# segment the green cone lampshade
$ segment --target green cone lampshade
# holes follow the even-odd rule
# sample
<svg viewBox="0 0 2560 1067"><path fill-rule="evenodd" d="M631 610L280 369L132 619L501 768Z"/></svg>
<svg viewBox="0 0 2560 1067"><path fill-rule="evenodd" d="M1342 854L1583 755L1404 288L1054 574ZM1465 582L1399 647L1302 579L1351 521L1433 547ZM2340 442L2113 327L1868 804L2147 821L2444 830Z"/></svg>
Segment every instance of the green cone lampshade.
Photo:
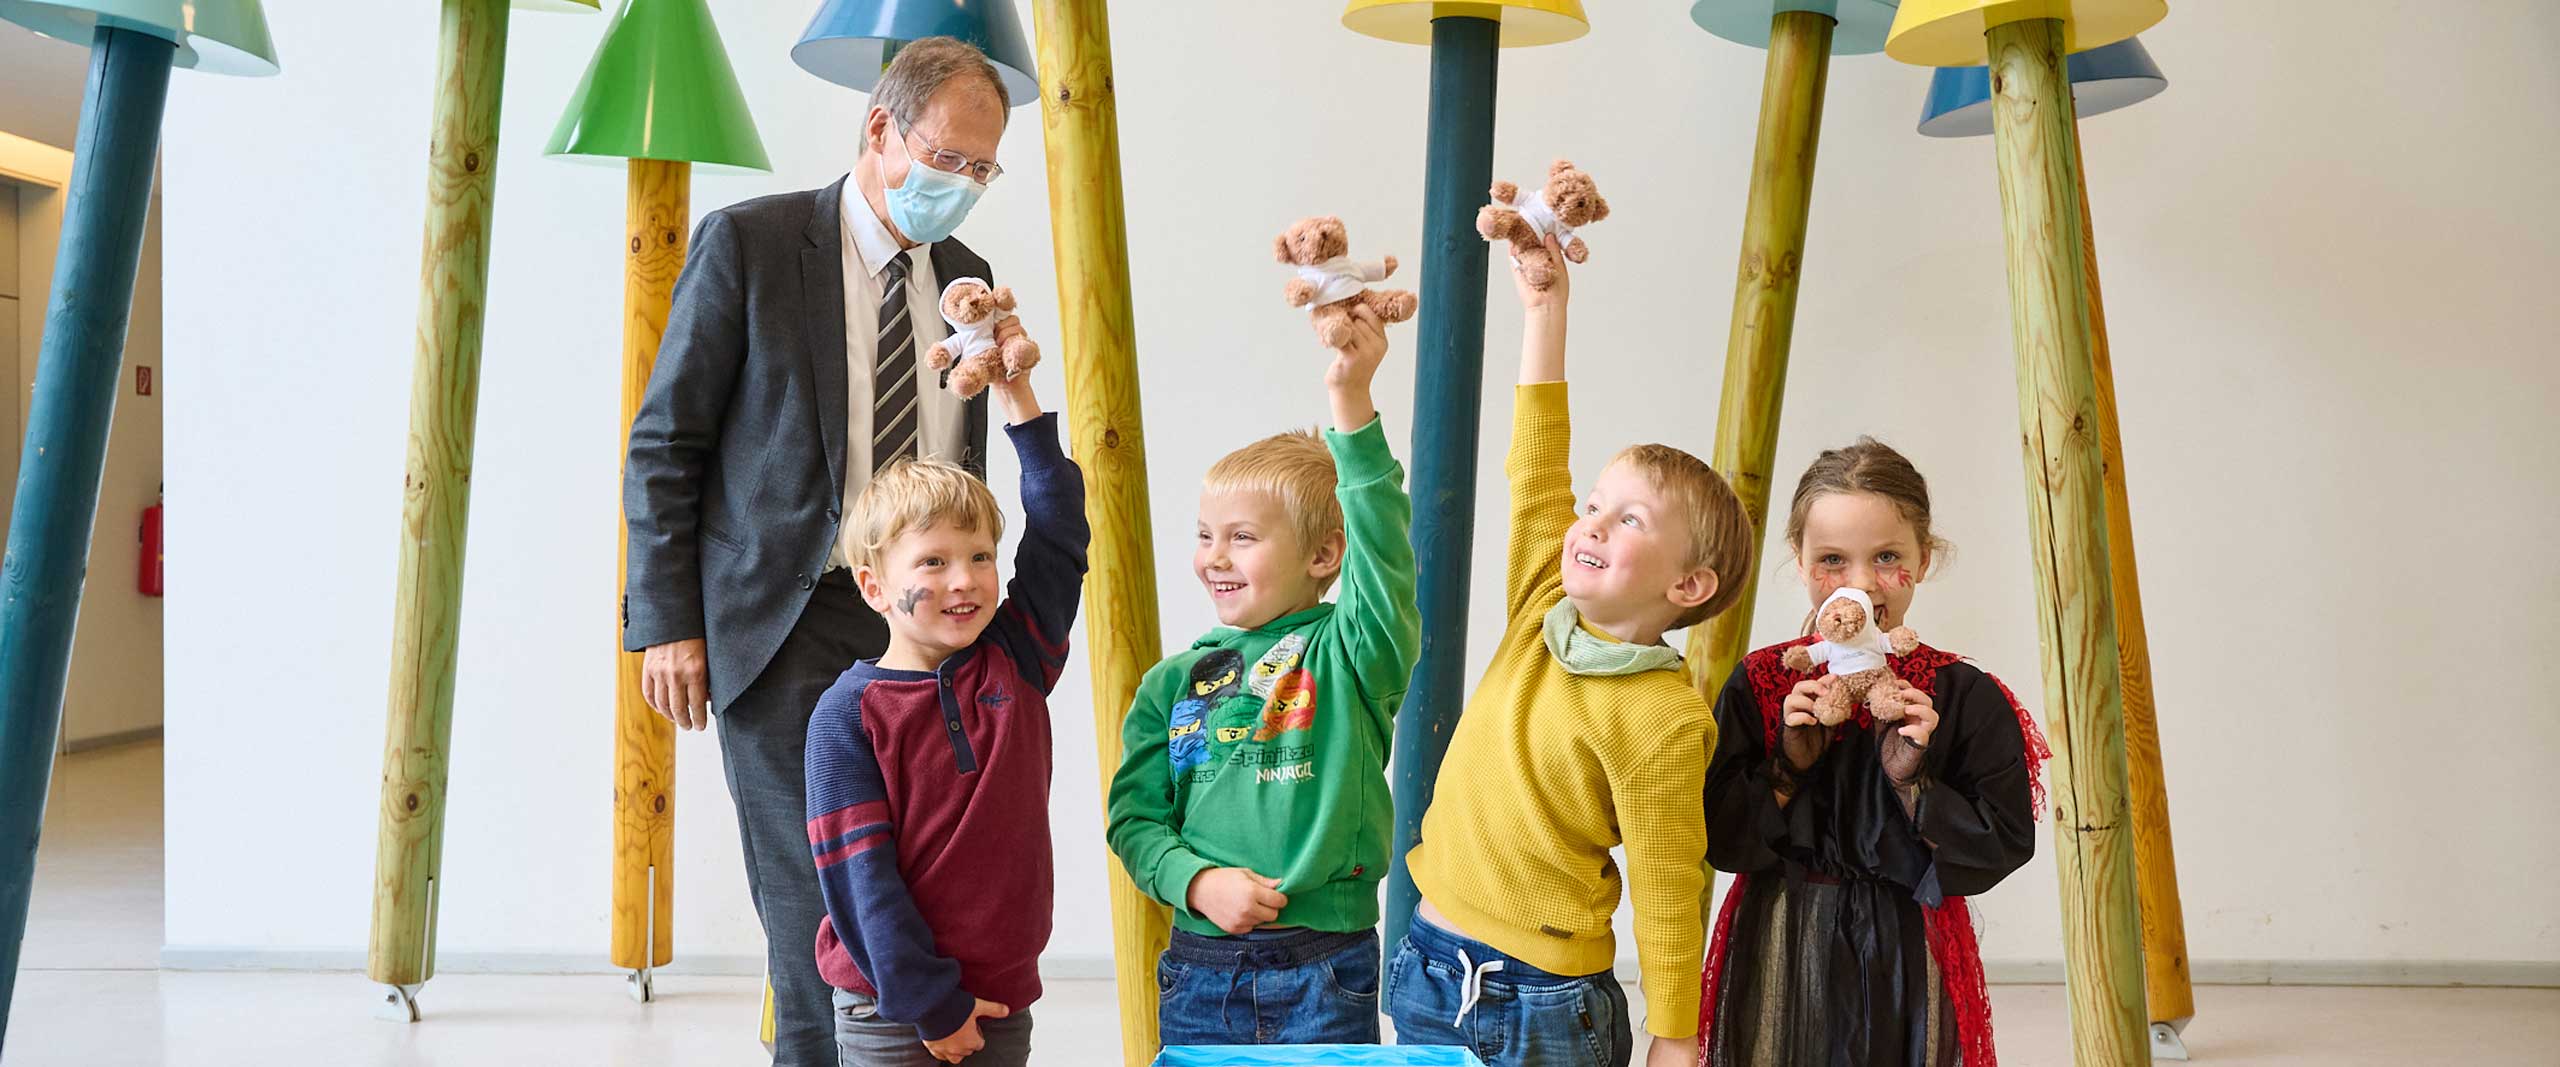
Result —
<svg viewBox="0 0 2560 1067"><path fill-rule="evenodd" d="M600 9L600 0L513 0L509 7L520 10L544 12L560 12L581 13Z"/></svg>
<svg viewBox="0 0 2560 1067"><path fill-rule="evenodd" d="M100 24L151 34L177 43L173 66L222 74L268 77L280 70L259 0L0 0L0 20L16 23L36 33L89 47Z"/></svg>
<svg viewBox="0 0 2560 1067"><path fill-rule="evenodd" d="M772 168L705 0L628 0L609 27L546 149L546 154L666 160L761 171Z"/></svg>
<svg viewBox="0 0 2560 1067"><path fill-rule="evenodd" d="M948 36L970 43L986 55L998 68L1009 104L1019 106L1039 98L1035 58L1010 0L825 0L789 54L798 66L824 79L868 94L898 46L930 36Z"/></svg>

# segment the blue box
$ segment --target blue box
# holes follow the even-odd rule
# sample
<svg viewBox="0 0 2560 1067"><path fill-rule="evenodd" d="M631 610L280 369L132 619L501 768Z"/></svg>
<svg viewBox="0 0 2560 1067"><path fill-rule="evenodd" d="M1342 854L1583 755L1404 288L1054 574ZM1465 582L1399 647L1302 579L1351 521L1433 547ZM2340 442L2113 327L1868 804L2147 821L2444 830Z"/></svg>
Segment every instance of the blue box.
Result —
<svg viewBox="0 0 2560 1067"><path fill-rule="evenodd" d="M1153 1062L1154 1067L1483 1067L1483 1063L1466 1048L1455 1046L1308 1045L1291 1046L1176 1046L1165 1048Z"/></svg>

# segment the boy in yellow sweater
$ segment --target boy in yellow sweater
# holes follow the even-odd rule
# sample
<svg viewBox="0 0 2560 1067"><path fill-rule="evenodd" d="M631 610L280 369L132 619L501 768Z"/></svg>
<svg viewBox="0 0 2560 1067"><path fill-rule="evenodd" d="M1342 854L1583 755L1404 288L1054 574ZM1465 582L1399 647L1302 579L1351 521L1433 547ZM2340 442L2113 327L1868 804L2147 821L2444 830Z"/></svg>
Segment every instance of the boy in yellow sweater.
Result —
<svg viewBox="0 0 2560 1067"><path fill-rule="evenodd" d="M1716 734L1711 706L1691 687L1662 633L1704 621L1740 598L1754 545L1747 518L1729 485L1698 458L1664 445L1634 445L1618 454L1578 502L1571 485L1564 357L1569 286L1560 257L1550 289L1536 291L1514 276L1525 310L1523 353L1507 473L1512 489L1505 635L1456 729L1408 867L1424 899L1390 966L1387 1009L1400 1043L1469 1045L1488 1065L1627 1065L1634 1052L1627 998L1610 970L1617 954L1611 921L1622 887L1610 849L1624 843L1647 1013L1648 1067L1694 1064L1703 938L1700 903L1707 884L1702 786Z"/></svg>

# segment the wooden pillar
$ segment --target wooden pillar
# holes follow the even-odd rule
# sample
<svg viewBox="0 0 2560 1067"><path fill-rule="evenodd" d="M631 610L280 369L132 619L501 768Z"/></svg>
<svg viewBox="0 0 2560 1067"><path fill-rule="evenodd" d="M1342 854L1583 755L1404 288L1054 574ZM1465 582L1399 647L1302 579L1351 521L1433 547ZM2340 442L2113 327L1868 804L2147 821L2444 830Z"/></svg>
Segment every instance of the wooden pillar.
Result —
<svg viewBox="0 0 2560 1067"><path fill-rule="evenodd" d="M175 45L153 33L103 26L96 30L26 426L0 595L0 1041L5 1039L75 632L148 210Z"/></svg>
<svg viewBox="0 0 2560 1067"><path fill-rule="evenodd" d="M2107 513L2109 555L2118 637L2128 779L2149 1020L2178 1031L2195 1013L2150 671L2111 362L2083 167L2078 186L2091 333L2091 354Z"/></svg>
<svg viewBox="0 0 2560 1067"><path fill-rule="evenodd" d="M614 705L615 771L611 954L613 965L635 971L634 994L645 1001L653 995L647 971L672 961L675 732L673 724L648 706L641 693L641 653L621 651L618 603L614 631L617 667ZM649 381L671 307L674 286L686 258L691 163L634 158L627 162L625 314L621 374L621 415L616 440L626 440ZM616 514L617 574L627 574L627 527Z"/></svg>
<svg viewBox="0 0 2560 1067"><path fill-rule="evenodd" d="M1441 765L1465 703L1467 626L1478 463L1488 245L1475 230L1475 218L1491 184L1500 23L1486 17L1449 16L1433 19L1426 145L1423 258L1415 367L1415 420L1412 438L1414 522L1411 536L1418 558L1431 561L1417 576L1423 636L1417 663L1394 728L1392 784L1395 823L1382 936L1390 949L1403 937L1420 897L1405 863L1430 804Z"/></svg>
<svg viewBox="0 0 2560 1067"><path fill-rule="evenodd" d="M1092 537L1084 596L1085 640L1081 653L1090 671L1100 778L1105 796L1121 757L1121 725L1143 674L1161 655L1134 333L1108 20L1105 0L1033 0L1065 370L1067 413L1074 456L1085 472ZM1170 911L1141 893L1114 856L1108 864L1124 1063L1140 1067L1153 1059L1159 1046L1154 962L1170 938Z"/></svg>
<svg viewBox="0 0 2560 1067"><path fill-rule="evenodd" d="M1712 701L1748 651L1759 577L1774 547L1766 532L1774 459L1806 235L1820 121L1835 20L1806 10L1776 13L1771 27L1712 462L1737 492L1761 549L1744 579L1743 593L1731 608L1689 632L1688 656L1696 685Z"/></svg>
<svg viewBox="0 0 2560 1067"><path fill-rule="evenodd" d="M433 973L436 907L474 436L508 8L506 0L443 0L430 154L428 199L392 650L392 664L368 975L382 986L386 1013L417 1018L414 993Z"/></svg>
<svg viewBox="0 0 2560 1067"><path fill-rule="evenodd" d="M1987 34L1993 89L1995 135L2004 221L2045 690L2054 731L2054 815L2075 1058L2082 1065L2150 1062L2125 765L2122 699L2091 337L2076 128L2063 63L2063 26L2057 19L2035 19L1994 26Z"/></svg>

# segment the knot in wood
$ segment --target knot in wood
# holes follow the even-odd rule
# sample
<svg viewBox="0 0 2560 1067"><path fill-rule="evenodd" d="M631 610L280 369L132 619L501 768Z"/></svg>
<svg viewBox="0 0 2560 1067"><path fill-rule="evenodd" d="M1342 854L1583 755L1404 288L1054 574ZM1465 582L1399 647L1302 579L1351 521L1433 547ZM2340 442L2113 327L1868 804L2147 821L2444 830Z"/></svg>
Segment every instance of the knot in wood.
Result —
<svg viewBox="0 0 2560 1067"><path fill-rule="evenodd" d="M643 248L643 239L636 236L631 239L630 245L630 249L633 254L639 254Z"/></svg>
<svg viewBox="0 0 2560 1067"><path fill-rule="evenodd" d="M420 804L420 798L414 793L410 793L405 796L404 801L404 810L411 812L415 812L418 808Z"/></svg>
<svg viewBox="0 0 2560 1067"><path fill-rule="evenodd" d="M477 173L481 167L480 154L476 151L465 152L463 160L463 169L470 173Z"/></svg>
<svg viewBox="0 0 2560 1067"><path fill-rule="evenodd" d="M665 795L661 794L653 798L652 809L653 813L663 814L667 807Z"/></svg>
<svg viewBox="0 0 2560 1067"><path fill-rule="evenodd" d="M1115 449L1119 447L1120 436L1116 428L1105 428L1101 439L1104 447Z"/></svg>

